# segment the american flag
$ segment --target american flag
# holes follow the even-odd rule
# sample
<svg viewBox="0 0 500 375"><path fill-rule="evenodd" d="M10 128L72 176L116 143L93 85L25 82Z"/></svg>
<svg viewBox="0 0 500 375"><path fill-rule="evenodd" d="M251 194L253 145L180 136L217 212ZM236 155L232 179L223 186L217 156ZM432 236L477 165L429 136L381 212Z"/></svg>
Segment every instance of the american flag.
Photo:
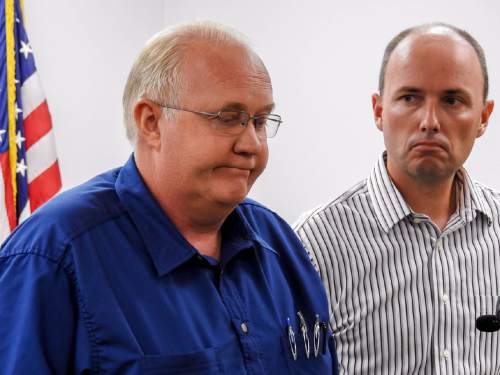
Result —
<svg viewBox="0 0 500 375"><path fill-rule="evenodd" d="M4 240L12 230L42 204L55 194L62 187L52 128L51 118L35 65L32 50L23 23L23 14L19 0L0 0L0 162L1 166L0 181L0 242Z"/></svg>

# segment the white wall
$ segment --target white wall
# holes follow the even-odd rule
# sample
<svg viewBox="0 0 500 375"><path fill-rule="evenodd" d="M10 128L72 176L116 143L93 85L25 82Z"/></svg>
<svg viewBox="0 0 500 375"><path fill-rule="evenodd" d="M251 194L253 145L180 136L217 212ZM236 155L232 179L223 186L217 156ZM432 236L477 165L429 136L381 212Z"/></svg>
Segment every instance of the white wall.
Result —
<svg viewBox="0 0 500 375"><path fill-rule="evenodd" d="M467 29L481 42L486 51L491 75L491 97L500 99L500 52L497 39L500 34L500 1L476 1L422 0L418 2L382 1L342 1L256 0L252 1L202 0L104 0L41 1L25 0L26 25L52 113L64 187L71 187L106 169L122 164L131 151L122 129L121 112L121 94L131 63L146 40L157 31L167 25L196 18L207 18L231 24L248 35L267 65L273 80L277 110L286 119L276 138L270 141L271 157L267 170L254 187L252 196L274 209L291 222L303 211L332 198L365 176L383 148L382 140L372 121L370 95L376 90L378 70L384 47L391 37L404 28L419 23L438 20L452 23ZM474 178L500 189L500 157L496 156L500 135L500 101L485 137L479 141L468 164Z"/></svg>
<svg viewBox="0 0 500 375"><path fill-rule="evenodd" d="M388 1L322 1L318 0L246 1L211 0L206 2L193 0L174 1L164 0L166 25L195 18L208 18L231 24L249 36L269 69L275 90L276 112L282 114L285 121L276 138L270 141L271 157L267 170L254 187L252 196L274 209L292 223L302 211L331 199L367 175L383 147L382 138L372 120L370 96L377 88L378 72L383 50L390 39L404 28L429 21L444 21L467 29L483 44L490 68L491 97L499 99L497 113L493 114L488 132L477 144L467 165L474 178L500 189L500 158L497 153L500 137L500 51L498 47L500 32L500 2L490 1L423 0L416 2Z"/></svg>
<svg viewBox="0 0 500 375"><path fill-rule="evenodd" d="M64 188L72 187L103 171L123 164L131 151L122 126L121 97L125 81L133 61L147 39L163 27L163 2L159 0L148 0L148 8L142 2L134 0L74 0L70 1L56 0L47 1L24 0L27 33L34 51L35 60L51 111Z"/></svg>

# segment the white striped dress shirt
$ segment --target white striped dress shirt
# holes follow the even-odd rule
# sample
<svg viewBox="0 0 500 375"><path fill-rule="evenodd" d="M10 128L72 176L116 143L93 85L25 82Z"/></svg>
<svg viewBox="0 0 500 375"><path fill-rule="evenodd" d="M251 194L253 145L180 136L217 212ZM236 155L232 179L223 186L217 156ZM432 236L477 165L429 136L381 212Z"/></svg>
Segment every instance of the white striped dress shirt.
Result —
<svg viewBox="0 0 500 375"><path fill-rule="evenodd" d="M304 216L297 224L296 229L323 281L330 301L331 323L337 342L338 356L343 374L454 374L500 374L500 333L484 333L475 330L475 320L479 315L495 313L497 299L500 293L500 194L472 181L463 168L456 175L457 209L442 232L424 215L413 212L395 186L387 173L384 154L377 163L369 177L333 201Z"/></svg>

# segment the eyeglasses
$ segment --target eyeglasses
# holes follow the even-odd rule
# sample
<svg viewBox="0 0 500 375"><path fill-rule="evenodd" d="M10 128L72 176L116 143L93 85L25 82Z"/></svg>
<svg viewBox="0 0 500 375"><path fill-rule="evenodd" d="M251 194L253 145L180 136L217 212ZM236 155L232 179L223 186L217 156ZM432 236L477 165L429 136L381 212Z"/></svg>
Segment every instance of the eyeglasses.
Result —
<svg viewBox="0 0 500 375"><path fill-rule="evenodd" d="M276 114L260 114L252 116L244 110L228 110L224 109L217 112L209 112L197 111L170 106L164 106L160 105L162 108L188 112L204 116L213 121L214 127L219 133L230 135L239 135L244 131L250 120L252 119L256 133L259 138L271 138L275 136L281 123L282 123L281 116Z"/></svg>

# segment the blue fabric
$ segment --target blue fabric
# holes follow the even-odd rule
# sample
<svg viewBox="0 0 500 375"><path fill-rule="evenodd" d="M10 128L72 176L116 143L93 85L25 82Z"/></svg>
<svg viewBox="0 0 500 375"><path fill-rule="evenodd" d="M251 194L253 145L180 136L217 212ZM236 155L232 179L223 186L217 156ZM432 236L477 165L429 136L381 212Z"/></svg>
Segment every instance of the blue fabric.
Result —
<svg viewBox="0 0 500 375"><path fill-rule="evenodd" d="M325 353L315 357L313 347L313 327L317 313L322 321L328 321L327 299L318 276L296 236L286 223L275 214L254 201L244 200L224 222L220 262L201 255L179 233L145 186L137 170L132 156L124 167L101 175L76 188L61 194L40 209L16 230L4 244L0 253L0 361L2 373L29 374L93 373L146 374L273 374L300 373L337 374L335 350L331 339ZM311 349L307 360L297 311L305 316ZM288 320L295 334L297 359L293 358L287 330Z"/></svg>

